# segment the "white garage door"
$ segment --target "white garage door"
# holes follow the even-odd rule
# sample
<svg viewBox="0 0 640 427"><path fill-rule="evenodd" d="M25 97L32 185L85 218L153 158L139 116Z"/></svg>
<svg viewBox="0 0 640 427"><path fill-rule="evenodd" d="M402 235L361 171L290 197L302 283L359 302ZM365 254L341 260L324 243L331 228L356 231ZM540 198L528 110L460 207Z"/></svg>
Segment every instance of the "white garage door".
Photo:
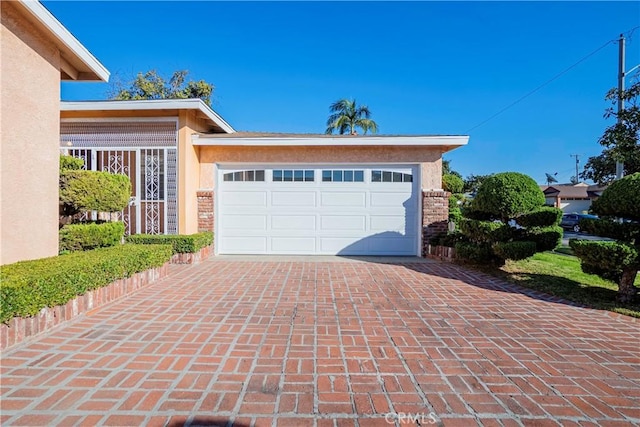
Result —
<svg viewBox="0 0 640 427"><path fill-rule="evenodd" d="M216 212L216 249L219 254L293 254L352 255L418 255L418 207L419 179L417 166L378 165L374 166L334 165L321 166L297 165L274 166L267 167L255 166L219 166L217 171Z"/></svg>

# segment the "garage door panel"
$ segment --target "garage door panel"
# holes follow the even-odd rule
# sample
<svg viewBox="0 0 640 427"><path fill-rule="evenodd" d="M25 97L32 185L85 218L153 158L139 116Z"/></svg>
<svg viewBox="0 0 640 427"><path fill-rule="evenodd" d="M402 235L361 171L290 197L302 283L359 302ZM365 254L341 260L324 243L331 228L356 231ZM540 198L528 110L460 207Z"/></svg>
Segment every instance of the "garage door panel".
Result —
<svg viewBox="0 0 640 427"><path fill-rule="evenodd" d="M403 233L404 235L410 220L404 215L383 215L378 216L370 216L370 230L376 232L386 232L389 231ZM411 232L414 227L409 226Z"/></svg>
<svg viewBox="0 0 640 427"><path fill-rule="evenodd" d="M262 231L266 231L267 227L267 215L249 215L235 214L225 216L221 226L231 230L243 230Z"/></svg>
<svg viewBox="0 0 640 427"><path fill-rule="evenodd" d="M352 254L365 254L367 246L361 237L320 237L320 253L325 254L339 254L343 255Z"/></svg>
<svg viewBox="0 0 640 427"><path fill-rule="evenodd" d="M240 206L267 207L267 191L225 191L220 194L225 206L233 207L234 206Z"/></svg>
<svg viewBox="0 0 640 427"><path fill-rule="evenodd" d="M409 236L403 236L399 235L394 237L391 232L390 235L384 236L374 236L367 238L368 252L372 254L385 254L390 252L405 255L411 255L415 254L416 241L415 237L411 238L406 238Z"/></svg>
<svg viewBox="0 0 640 427"><path fill-rule="evenodd" d="M418 227L419 186L417 182L418 167L400 167L389 165L372 167L360 166L339 166L311 167L307 165L293 165L268 167L248 165L246 169L264 170L265 181L224 181L223 176L230 171L237 172L244 169L219 167L215 202L216 212L216 246L219 253L232 254L310 254L371 255L415 255L418 250ZM301 170L309 172L302 181L273 180L277 171ZM385 172L393 178L400 170L402 181L388 181ZM347 174L343 171L360 170L357 180L355 173ZM325 179L323 172L328 170L333 173ZM371 182L374 175L379 176L380 181ZM413 181L405 181L404 173Z"/></svg>
<svg viewBox="0 0 640 427"><path fill-rule="evenodd" d="M405 207L405 204L412 205L412 194L410 191L396 192L376 192L372 191L370 194L370 205L372 208L379 207L392 207L396 208L401 207Z"/></svg>
<svg viewBox="0 0 640 427"><path fill-rule="evenodd" d="M308 254L316 252L316 238L312 236L313 237L271 237L271 253L289 253Z"/></svg>
<svg viewBox="0 0 640 427"><path fill-rule="evenodd" d="M316 195L315 191L273 191L271 194L271 206L276 207L284 206L291 207L289 206L304 207L316 207Z"/></svg>
<svg viewBox="0 0 640 427"><path fill-rule="evenodd" d="M223 239L221 239L221 245L220 252L227 253L244 253L248 254L253 253L267 253L267 238L263 236L254 236L256 235L242 237L238 236L227 236Z"/></svg>
<svg viewBox="0 0 640 427"><path fill-rule="evenodd" d="M366 205L366 191L356 192L335 192L322 192L320 198L321 200L320 207L360 207L364 208Z"/></svg>
<svg viewBox="0 0 640 427"><path fill-rule="evenodd" d="M320 230L325 231L341 230L364 231L366 230L366 215L332 215L330 216L322 216L320 219Z"/></svg>
<svg viewBox="0 0 640 427"><path fill-rule="evenodd" d="M314 231L316 228L316 216L288 215L272 215L271 220L271 230L305 230Z"/></svg>

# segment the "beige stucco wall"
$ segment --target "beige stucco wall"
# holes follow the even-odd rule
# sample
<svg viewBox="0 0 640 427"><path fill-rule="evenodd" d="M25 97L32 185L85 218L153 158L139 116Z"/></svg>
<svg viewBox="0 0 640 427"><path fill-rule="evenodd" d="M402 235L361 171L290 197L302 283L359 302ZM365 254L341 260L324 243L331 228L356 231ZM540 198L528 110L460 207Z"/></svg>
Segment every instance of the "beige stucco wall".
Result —
<svg viewBox="0 0 640 427"><path fill-rule="evenodd" d="M422 188L426 190L441 188L441 179L442 169L440 148L420 147L371 146L349 147L259 147L233 146L200 146L200 189L213 189L215 184L214 168L216 163L405 163L412 164L421 163Z"/></svg>
<svg viewBox="0 0 640 427"><path fill-rule="evenodd" d="M0 60L0 117L1 208L0 214L1 233L0 264L57 255L58 250L58 202L60 59L59 51L41 35L34 31L11 2L3 1L1 9Z"/></svg>
<svg viewBox="0 0 640 427"><path fill-rule="evenodd" d="M192 234L198 232L198 217L197 194L199 187L200 165L198 157L198 147L194 147L192 143L191 135L201 129L201 123L197 120L195 111L189 110L179 112L178 151L178 234Z"/></svg>

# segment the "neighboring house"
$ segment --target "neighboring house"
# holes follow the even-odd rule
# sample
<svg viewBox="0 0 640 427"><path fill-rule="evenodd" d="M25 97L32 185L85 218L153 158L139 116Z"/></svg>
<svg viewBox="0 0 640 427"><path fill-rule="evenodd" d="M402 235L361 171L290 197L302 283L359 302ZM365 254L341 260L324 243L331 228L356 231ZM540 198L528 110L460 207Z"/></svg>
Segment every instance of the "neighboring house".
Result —
<svg viewBox="0 0 640 427"><path fill-rule="evenodd" d="M592 201L599 197L606 187L595 185L590 185L583 182L578 184L563 184L547 186L540 186L545 196L547 205L557 207L561 209L566 213L586 213L589 211Z"/></svg>
<svg viewBox="0 0 640 427"><path fill-rule="evenodd" d="M83 80L108 81L109 73L104 67L60 22L37 1L2 1L0 47L2 54L0 70L1 162L1 212L0 216L1 236L0 264L58 255L58 206L60 80Z"/></svg>
<svg viewBox="0 0 640 427"><path fill-rule="evenodd" d="M447 230L448 200L441 183L442 154L467 143L469 136L344 136L237 132L200 100L155 100L151 101L118 101L66 102L62 103L60 148L75 156L84 158L88 168L129 174L133 184L132 204L123 215L130 233L175 233L186 234L207 230L215 231L215 246L217 254L330 254L353 255L421 255L423 244L431 234Z"/></svg>

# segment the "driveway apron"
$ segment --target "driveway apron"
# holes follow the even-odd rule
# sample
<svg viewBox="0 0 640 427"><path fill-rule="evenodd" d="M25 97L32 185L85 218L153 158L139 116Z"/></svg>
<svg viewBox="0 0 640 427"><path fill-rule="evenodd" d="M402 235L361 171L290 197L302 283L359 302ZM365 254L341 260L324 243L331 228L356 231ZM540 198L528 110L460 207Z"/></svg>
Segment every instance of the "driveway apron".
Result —
<svg viewBox="0 0 640 427"><path fill-rule="evenodd" d="M484 425L630 426L640 424L640 321L573 305L452 264L414 260L328 260L284 258L219 258L194 266L172 266L171 276L2 353L1 370L1 425L174 426L184 425L295 426Z"/></svg>

